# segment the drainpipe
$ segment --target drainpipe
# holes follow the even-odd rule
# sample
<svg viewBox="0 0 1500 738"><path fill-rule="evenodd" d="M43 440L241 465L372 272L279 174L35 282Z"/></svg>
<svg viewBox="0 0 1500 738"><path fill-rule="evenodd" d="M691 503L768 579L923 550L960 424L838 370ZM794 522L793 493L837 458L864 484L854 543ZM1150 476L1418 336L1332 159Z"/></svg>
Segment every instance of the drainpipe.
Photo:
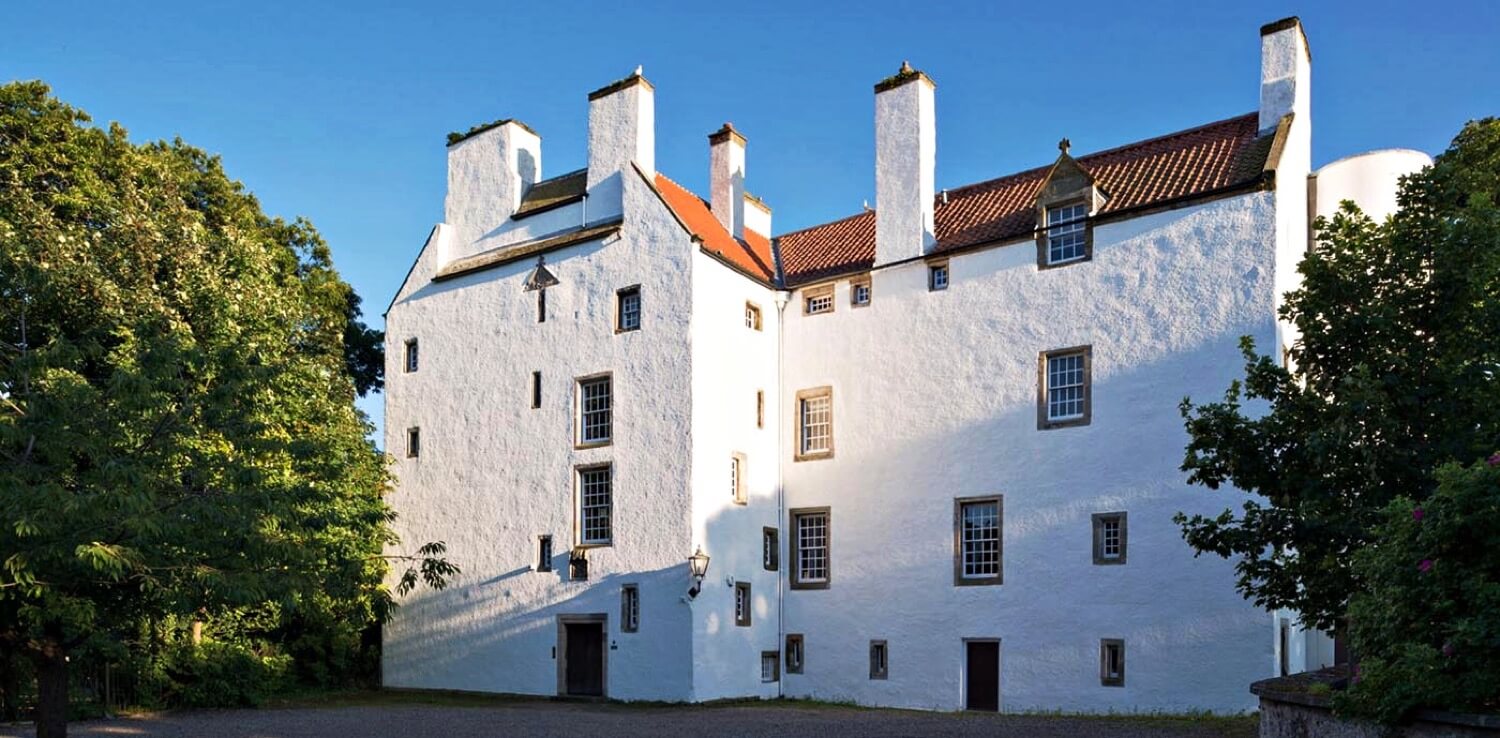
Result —
<svg viewBox="0 0 1500 738"><path fill-rule="evenodd" d="M780 414L782 399L780 393L784 383L784 312L790 297L789 292L778 291L775 296L777 311L777 340L778 356L775 395L777 423L777 516L774 527L780 531L780 524L785 518L784 473L783 466L785 458L785 423ZM793 562L787 560L778 567L777 578L777 643L782 662L777 668L782 670L785 660L786 630L784 620L784 598L785 576ZM785 672L777 683L778 698L784 698ZM781 555L780 548L781 542L778 535L778 559Z"/></svg>

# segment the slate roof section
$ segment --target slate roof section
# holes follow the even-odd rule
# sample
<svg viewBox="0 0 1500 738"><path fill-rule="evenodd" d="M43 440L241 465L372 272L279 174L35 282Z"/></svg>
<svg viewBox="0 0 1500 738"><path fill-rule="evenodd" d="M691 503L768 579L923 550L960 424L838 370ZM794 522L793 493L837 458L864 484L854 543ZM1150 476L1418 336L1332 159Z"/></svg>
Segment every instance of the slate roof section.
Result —
<svg viewBox="0 0 1500 738"><path fill-rule="evenodd" d="M1266 169L1274 167L1273 134L1258 135L1258 114L1252 113L1077 158L1109 198L1097 215L1102 216L1250 187L1260 182ZM939 193L935 211L936 253L949 252L976 246L1031 238L1036 226L1035 200L1050 165L946 191L947 201ZM787 287L872 268L875 255L875 211L869 210L852 216L778 237L777 242Z"/></svg>
<svg viewBox="0 0 1500 738"><path fill-rule="evenodd" d="M768 284L774 283L775 270L770 239L746 228L744 240L736 239L712 213L709 203L660 173L656 173L654 180L655 185L663 200L691 234L698 238L703 249L719 256L754 278Z"/></svg>
<svg viewBox="0 0 1500 738"><path fill-rule="evenodd" d="M582 199L586 191L587 177L587 169L585 168L534 183L529 187L513 217L517 219L573 203Z"/></svg>

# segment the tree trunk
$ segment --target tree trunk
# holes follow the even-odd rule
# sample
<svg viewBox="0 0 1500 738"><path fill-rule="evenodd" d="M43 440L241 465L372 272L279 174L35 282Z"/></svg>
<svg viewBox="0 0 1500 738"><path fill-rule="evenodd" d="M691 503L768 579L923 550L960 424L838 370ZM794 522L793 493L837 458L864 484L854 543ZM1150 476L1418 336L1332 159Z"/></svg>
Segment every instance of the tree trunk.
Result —
<svg viewBox="0 0 1500 738"><path fill-rule="evenodd" d="M195 647L201 645L203 628L204 624L202 620L194 620L191 624L191 644Z"/></svg>
<svg viewBox="0 0 1500 738"><path fill-rule="evenodd" d="M38 700L35 722L37 738L66 738L67 732L68 690L68 675L66 654L60 643L50 642L43 645L43 649L33 655L36 666L36 675L38 690Z"/></svg>

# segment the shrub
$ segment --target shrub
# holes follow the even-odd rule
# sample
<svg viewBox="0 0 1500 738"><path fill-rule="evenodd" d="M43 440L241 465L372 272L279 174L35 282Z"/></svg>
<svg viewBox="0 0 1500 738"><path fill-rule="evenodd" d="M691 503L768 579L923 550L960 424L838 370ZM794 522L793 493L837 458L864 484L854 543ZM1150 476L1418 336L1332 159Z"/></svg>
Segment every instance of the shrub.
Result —
<svg viewBox="0 0 1500 738"><path fill-rule="evenodd" d="M288 688L291 658L284 655L262 655L241 644L206 641L196 647L185 643L173 644L163 655L148 675L161 702L167 706L196 707L230 707L259 705L265 698Z"/></svg>
<svg viewBox="0 0 1500 738"><path fill-rule="evenodd" d="M1394 500L1385 510L1372 545L1354 554L1353 569L1362 586L1350 603L1351 646L1360 661L1350 687L1334 704L1341 712L1391 723L1420 708L1478 712L1500 711L1500 454L1466 467L1452 463L1437 470L1437 491L1421 504L1404 498Z"/></svg>

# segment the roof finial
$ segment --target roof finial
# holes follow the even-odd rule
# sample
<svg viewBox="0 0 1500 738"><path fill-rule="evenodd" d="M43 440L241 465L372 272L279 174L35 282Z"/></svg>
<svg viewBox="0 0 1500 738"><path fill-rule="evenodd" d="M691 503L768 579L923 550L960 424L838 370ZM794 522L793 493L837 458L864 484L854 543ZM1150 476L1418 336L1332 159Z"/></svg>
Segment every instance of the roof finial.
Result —
<svg viewBox="0 0 1500 738"><path fill-rule="evenodd" d="M633 73L633 76L643 76L643 65L638 64Z"/></svg>
<svg viewBox="0 0 1500 738"><path fill-rule="evenodd" d="M1071 145L1070 141L1066 136L1058 142L1058 148L1063 155L1068 155Z"/></svg>
<svg viewBox="0 0 1500 738"><path fill-rule="evenodd" d="M899 71L900 74L904 75L913 73L913 69L909 63L909 61L904 60Z"/></svg>

